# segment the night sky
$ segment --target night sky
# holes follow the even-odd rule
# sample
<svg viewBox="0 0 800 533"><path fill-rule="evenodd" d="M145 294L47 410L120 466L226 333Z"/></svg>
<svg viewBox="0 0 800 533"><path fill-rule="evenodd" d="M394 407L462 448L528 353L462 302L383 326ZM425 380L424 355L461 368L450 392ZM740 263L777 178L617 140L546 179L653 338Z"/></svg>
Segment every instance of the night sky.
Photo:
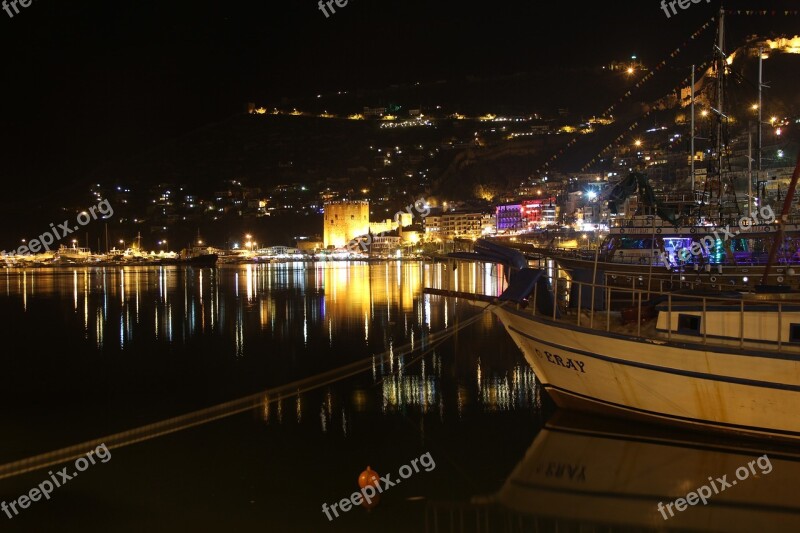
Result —
<svg viewBox="0 0 800 533"><path fill-rule="evenodd" d="M637 54L646 62L659 60L715 13L719 4L701 2L667 20L657 0L593 2L591 9L567 2L483 2L352 0L327 20L313 0L242 2L204 1L180 2L140 0L133 2L35 0L12 19L0 10L0 34L5 85L0 111L2 115L2 178L7 190L2 203L17 202L16 194L48 194L82 183L102 164L131 157L192 130L241 112L246 101L268 102L282 97L297 98L339 89L378 88L394 83L448 79L464 75L492 76L558 66L592 66ZM733 39L757 31L764 18L742 17L730 22ZM730 8L779 7L781 2L728 2ZM783 18L781 25L800 28L800 20Z"/></svg>

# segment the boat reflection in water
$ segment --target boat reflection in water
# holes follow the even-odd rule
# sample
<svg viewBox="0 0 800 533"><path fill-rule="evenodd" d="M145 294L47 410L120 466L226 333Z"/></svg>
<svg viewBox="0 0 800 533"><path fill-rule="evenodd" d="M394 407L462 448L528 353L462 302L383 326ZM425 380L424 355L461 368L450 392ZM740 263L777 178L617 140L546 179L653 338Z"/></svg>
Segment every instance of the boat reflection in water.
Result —
<svg viewBox="0 0 800 533"><path fill-rule="evenodd" d="M516 518L507 522L534 523L542 531L576 531L590 524L612 526L611 530L635 531L672 529L705 531L750 532L766 529L770 531L800 531L800 501L796 494L797 481L800 477L800 453L787 447L750 441L713 440L701 435L671 431L564 412L558 412L538 435L524 457L492 500ZM731 486L692 506L665 519L658 509L658 503L669 504L698 488L726 475ZM769 461L763 459L737 481L737 470L766 453Z"/></svg>

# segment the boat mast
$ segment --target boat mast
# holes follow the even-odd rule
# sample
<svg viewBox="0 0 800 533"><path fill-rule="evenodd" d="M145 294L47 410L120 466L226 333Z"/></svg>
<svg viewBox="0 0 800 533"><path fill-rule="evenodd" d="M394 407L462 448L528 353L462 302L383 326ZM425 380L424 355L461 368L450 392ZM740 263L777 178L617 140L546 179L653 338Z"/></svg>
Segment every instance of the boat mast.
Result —
<svg viewBox="0 0 800 533"><path fill-rule="evenodd" d="M752 130L751 125L748 125L748 179L747 200L748 204L747 211L748 218L752 218L752 207L753 203L752 194L753 162L752 153Z"/></svg>
<svg viewBox="0 0 800 533"><path fill-rule="evenodd" d="M725 11L721 6L719 16L718 40L717 49L718 58L717 67L717 96L716 101L717 107L716 112L717 116L716 139L717 163L717 170L719 174L720 188L721 195L722 167L722 162L723 140L722 135L723 131L724 107L723 91L724 89L724 78L726 58L724 51L724 23Z"/></svg>
<svg viewBox="0 0 800 533"><path fill-rule="evenodd" d="M694 200L695 188L695 65L692 65L691 78L691 137L690 160L691 183L691 187L693 198Z"/></svg>
<svg viewBox="0 0 800 533"><path fill-rule="evenodd" d="M717 67L717 156L720 162L720 175L722 172L722 119L724 115L723 107L725 103L722 96L722 91L724 87L725 67L725 52L722 50L725 45L725 9L720 6L719 13L719 41L717 44L717 52L719 56Z"/></svg>
<svg viewBox="0 0 800 533"><path fill-rule="evenodd" d="M763 112L762 108L763 92L763 46L759 46L759 57L758 102L758 134L757 157L757 169L759 172L759 177L762 170L762 136Z"/></svg>

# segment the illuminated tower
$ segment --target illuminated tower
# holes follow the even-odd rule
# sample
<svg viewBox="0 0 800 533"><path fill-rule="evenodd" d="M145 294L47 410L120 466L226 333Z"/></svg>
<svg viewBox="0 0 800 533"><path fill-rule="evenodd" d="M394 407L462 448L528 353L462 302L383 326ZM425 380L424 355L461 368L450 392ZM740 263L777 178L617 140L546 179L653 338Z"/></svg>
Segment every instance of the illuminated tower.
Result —
<svg viewBox="0 0 800 533"><path fill-rule="evenodd" d="M334 201L324 203L324 247L333 246L337 248L343 247L355 237L367 234L369 230L369 201Z"/></svg>

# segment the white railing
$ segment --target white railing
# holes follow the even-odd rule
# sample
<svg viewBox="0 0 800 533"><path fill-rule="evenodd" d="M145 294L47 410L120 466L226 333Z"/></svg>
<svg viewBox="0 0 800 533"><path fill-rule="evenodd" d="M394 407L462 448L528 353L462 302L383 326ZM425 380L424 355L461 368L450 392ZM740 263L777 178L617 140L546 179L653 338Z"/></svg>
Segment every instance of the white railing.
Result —
<svg viewBox="0 0 800 533"><path fill-rule="evenodd" d="M736 342L741 350L747 343L763 350L785 351L787 347L783 327L785 323L784 306L790 304L800 308L800 300L797 295L743 295L739 298L733 297L685 294L639 288L576 281L560 276L563 271L556 267L553 275L546 277L550 284L548 291L553 295L553 311L545 316L536 308L539 288L537 284L531 297L532 315L556 322L574 322L578 327L609 332L613 325L624 325L621 310L629 317L635 313L636 337L642 337L642 325L651 320L657 320L658 315L650 303L653 298L662 296L666 305L667 321L666 331L662 334L669 340L680 333L673 331L673 305L676 301L682 306L694 304L700 309L701 331L694 342L706 345L729 346ZM738 335L721 339L709 337L707 320L710 306L725 306L725 313L738 312ZM773 334L763 340L745 338L745 313L762 312L777 315L777 327ZM605 304L602 309L596 309L596 296L598 291L604 295ZM584 291L591 291L591 302L589 306L583 306ZM570 296L577 293L577 303L570 306ZM800 342L789 346L795 351L800 350ZM588 325L584 314L588 313ZM602 316L605 320L595 319ZM619 320L618 324L611 319Z"/></svg>

